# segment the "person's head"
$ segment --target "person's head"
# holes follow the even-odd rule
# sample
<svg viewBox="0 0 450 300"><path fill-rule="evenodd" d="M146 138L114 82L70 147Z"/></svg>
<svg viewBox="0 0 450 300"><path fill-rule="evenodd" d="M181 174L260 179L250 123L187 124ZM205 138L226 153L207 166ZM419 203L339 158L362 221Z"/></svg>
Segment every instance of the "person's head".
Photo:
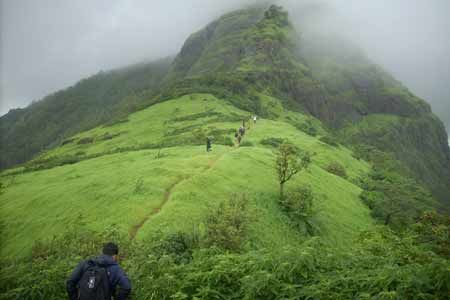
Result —
<svg viewBox="0 0 450 300"><path fill-rule="evenodd" d="M103 254L106 255L111 256L116 262L118 259L118 257L119 249L117 245L111 242L104 244L103 249Z"/></svg>

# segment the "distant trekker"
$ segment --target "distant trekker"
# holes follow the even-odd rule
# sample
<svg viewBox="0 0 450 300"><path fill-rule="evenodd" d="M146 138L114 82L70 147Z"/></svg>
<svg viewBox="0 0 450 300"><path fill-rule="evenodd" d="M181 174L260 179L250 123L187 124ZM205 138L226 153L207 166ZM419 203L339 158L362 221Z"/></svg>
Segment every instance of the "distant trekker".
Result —
<svg viewBox="0 0 450 300"><path fill-rule="evenodd" d="M106 243L103 248L103 254L98 257L81 262L72 273L67 282L67 291L70 300L111 300L112 298L116 300L126 300L131 292L131 285L127 276L118 263L118 254L119 250L117 245L113 243ZM120 289L116 297L116 288L118 285Z"/></svg>
<svg viewBox="0 0 450 300"><path fill-rule="evenodd" d="M245 127L240 127L239 130L239 135L242 136L245 134Z"/></svg>
<svg viewBox="0 0 450 300"><path fill-rule="evenodd" d="M253 117L254 124L256 124L257 118L257 117L255 114Z"/></svg>
<svg viewBox="0 0 450 300"><path fill-rule="evenodd" d="M238 145L240 145L242 137L240 136L242 135L238 135L237 139L238 143Z"/></svg>
<svg viewBox="0 0 450 300"><path fill-rule="evenodd" d="M212 141L210 137L207 137L206 142L206 148L207 152L211 151L212 150L211 147L212 149L211 143L212 145Z"/></svg>

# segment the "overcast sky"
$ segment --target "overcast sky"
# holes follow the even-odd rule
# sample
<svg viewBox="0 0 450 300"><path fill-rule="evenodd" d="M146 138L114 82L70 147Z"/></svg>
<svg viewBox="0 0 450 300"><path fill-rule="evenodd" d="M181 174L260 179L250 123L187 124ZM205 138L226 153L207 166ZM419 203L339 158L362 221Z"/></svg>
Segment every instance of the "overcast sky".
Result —
<svg viewBox="0 0 450 300"><path fill-rule="evenodd" d="M0 84L0 114L4 114L11 108L24 106L50 93L73 84L81 78L106 70L145 60L149 60L176 54L188 36L225 12L258 1L252 0L141 0L0 0L1 5ZM434 110L443 118L450 119L450 0L303 0L310 2L325 2L333 13L317 21L332 30L341 32L355 41L366 51L371 59L384 67L413 91L433 104ZM299 0L282 0L290 9L298 9Z"/></svg>

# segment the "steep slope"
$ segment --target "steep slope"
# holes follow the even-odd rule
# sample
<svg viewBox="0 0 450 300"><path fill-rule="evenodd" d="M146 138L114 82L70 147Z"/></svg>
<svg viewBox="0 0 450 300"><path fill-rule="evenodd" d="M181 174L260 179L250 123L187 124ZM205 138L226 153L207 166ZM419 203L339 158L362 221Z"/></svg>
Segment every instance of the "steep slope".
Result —
<svg viewBox="0 0 450 300"><path fill-rule="evenodd" d="M285 108L310 114L323 122L348 144L369 144L389 153L407 167L405 175L414 177L434 192L435 196L448 204L450 192L450 151L444 126L432 113L428 105L422 100L416 97L389 75L371 62L355 46L334 36L323 37L305 28L300 35L295 31L288 18L288 14L277 6L265 7L260 6L226 14L189 38L169 68L167 60L154 66L138 68L134 71L102 74L81 82L75 87L48 97L24 110L13 111L0 119L0 128L2 132L2 168L28 160L44 148L54 146L70 135L119 118L140 107L191 93L210 93L239 107L265 117L275 117L264 107L261 95L269 95L281 100ZM382 130L365 130L367 123L375 124ZM390 119L385 123L385 115Z"/></svg>
<svg viewBox="0 0 450 300"><path fill-rule="evenodd" d="M310 53L302 47L307 39L299 39L282 8L273 6L269 9L255 8L227 14L190 38L172 65L163 72L156 92L142 95L143 103L153 105L119 118L111 119L87 130L53 141L54 147L41 152L26 163L0 172L0 299L63 299L66 295L62 278L83 258L91 257L106 240L120 244L122 265L133 282L133 299L409 299L419 295L428 299L445 299L448 294L448 219L432 212L423 214L423 210L435 207L435 201L416 181L399 174L414 175L425 170L436 176L443 170L424 158L429 152L438 163L444 162L449 149L441 146L442 132L434 128L438 123L425 105L377 68L369 69L367 60L354 60L359 66L349 66L350 71L342 71L343 62L329 69L326 62L335 60L330 54ZM278 174L275 167L279 145L285 141L302 152L310 152L311 164L286 183L286 199L280 199ZM382 89L376 84L365 99L349 82L348 76L386 81L387 96L377 109ZM351 146L361 143L388 163L391 169L378 168L378 161L367 162L361 154L340 143L339 137ZM245 120L247 129L241 144L237 145L234 134ZM205 151L206 136L213 137L212 152ZM403 165L384 152L401 153ZM256 124L248 119L256 112L259 116ZM410 158L417 160L417 169L412 170ZM418 147L417 139L423 139L423 147ZM312 211L308 204L312 194ZM125 106L130 100L122 98ZM416 121L423 118L418 128Z"/></svg>
<svg viewBox="0 0 450 300"><path fill-rule="evenodd" d="M250 112L242 111L211 95L193 94L158 104L129 116L129 121L108 127L99 127L75 136L72 141L50 151L30 163L41 166L40 170L26 169L14 174L14 169L3 173L1 179L3 188L0 197L0 218L2 222L2 256L26 255L36 239L44 239L53 235L59 236L73 224L77 227L84 223L90 229L101 231L111 225L132 239L145 239L159 231L166 233L189 230L204 221L209 209L234 193L245 193L254 207L255 217L248 242L257 247L277 247L281 244L296 244L305 239L293 228L277 204L278 187L274 165L274 148L260 142L268 138L288 139L304 150L314 153L312 166L288 184L288 189L302 183L310 185L315 195L318 212L314 222L325 241L337 246L348 246L357 233L371 226L372 222L368 208L359 200L360 188L353 183L369 171L369 164L354 158L348 148L330 146L290 125L287 121L306 122L310 118L297 113L280 111L281 116L273 120L261 119L250 127L244 138L245 147L236 147L233 142L233 133ZM335 161L343 163L349 177L345 180L326 171L328 164ZM79 162L53 167L52 160L73 155L80 156ZM212 152L206 153L202 133L215 136ZM155 149L154 145L168 145L172 147ZM87 140L92 137L89 143L79 142ZM326 133L322 129L317 128L318 132ZM106 134L113 138L103 139Z"/></svg>
<svg viewBox="0 0 450 300"><path fill-rule="evenodd" d="M286 108L306 112L318 118L350 144L368 144L390 153L407 167L409 176L413 176L433 191L434 195L446 203L450 203L450 151L447 141L447 134L442 123L431 111L429 105L415 96L388 74L375 65L353 45L334 36L322 36L305 31L300 38L290 23L286 12L276 6L272 6L266 11L256 8L234 12L224 16L190 37L174 62L168 76L168 86L161 97L172 97L191 92L209 92L226 99L239 107L253 111L264 116L269 116L262 108L258 93L275 96L281 100ZM384 131L359 131L366 121L377 119ZM393 116L390 122L384 122L383 115ZM352 132L351 137L346 134Z"/></svg>
<svg viewBox="0 0 450 300"><path fill-rule="evenodd" d="M322 83L327 91L329 104L333 107L334 116L321 118L336 130L343 140L349 143L359 145L371 145L391 154L405 165L409 170L408 174L422 182L434 192L435 196L445 202L447 206L450 202L450 150L446 141L448 137L443 123L432 113L429 105L414 95L405 87L380 68L369 61L356 47L346 46L348 42L330 36L322 37L316 34L303 36L305 43L301 50L302 56L306 58L314 76Z"/></svg>
<svg viewBox="0 0 450 300"><path fill-rule="evenodd" d="M64 138L107 122L125 117L131 112L150 104L151 95L157 94L161 80L167 72L171 59L164 59L153 63L141 64L108 72L101 72L89 78L82 80L73 86L48 96L26 108L12 110L0 118L1 148L0 168L3 169L27 161L42 150L56 145Z"/></svg>

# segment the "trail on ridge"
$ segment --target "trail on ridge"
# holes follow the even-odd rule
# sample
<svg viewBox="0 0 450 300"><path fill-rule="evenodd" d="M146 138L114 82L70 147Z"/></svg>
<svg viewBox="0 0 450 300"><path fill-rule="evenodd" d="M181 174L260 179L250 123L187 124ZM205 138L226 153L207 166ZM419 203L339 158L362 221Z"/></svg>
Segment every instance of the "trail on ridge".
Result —
<svg viewBox="0 0 450 300"><path fill-rule="evenodd" d="M160 212L166 204L170 199L173 192L176 187L183 182L191 179L197 175L193 175L188 177L180 177L167 188L166 189L164 194L163 201L156 207L152 210L138 223L131 228L129 232L130 237L133 241L135 239L139 231L150 218ZM208 163L203 172L201 173L202 175L209 170L211 170L220 159L226 154L239 149L239 145L235 145L231 151L227 151L223 153L214 159L208 161ZM251 128L249 125L248 130Z"/></svg>
<svg viewBox="0 0 450 300"><path fill-rule="evenodd" d="M165 191L164 195L163 200L158 206L154 208L138 223L131 228L129 232L130 238L134 240L138 232L149 219L153 216L160 212L162 209L170 199L173 192L176 187L183 182L191 179L197 175L193 175L188 177L180 177L169 186ZM204 170L201 174L213 168L218 161L226 154L237 149L238 148L234 148L233 150L223 153L214 159L208 161L207 165Z"/></svg>

